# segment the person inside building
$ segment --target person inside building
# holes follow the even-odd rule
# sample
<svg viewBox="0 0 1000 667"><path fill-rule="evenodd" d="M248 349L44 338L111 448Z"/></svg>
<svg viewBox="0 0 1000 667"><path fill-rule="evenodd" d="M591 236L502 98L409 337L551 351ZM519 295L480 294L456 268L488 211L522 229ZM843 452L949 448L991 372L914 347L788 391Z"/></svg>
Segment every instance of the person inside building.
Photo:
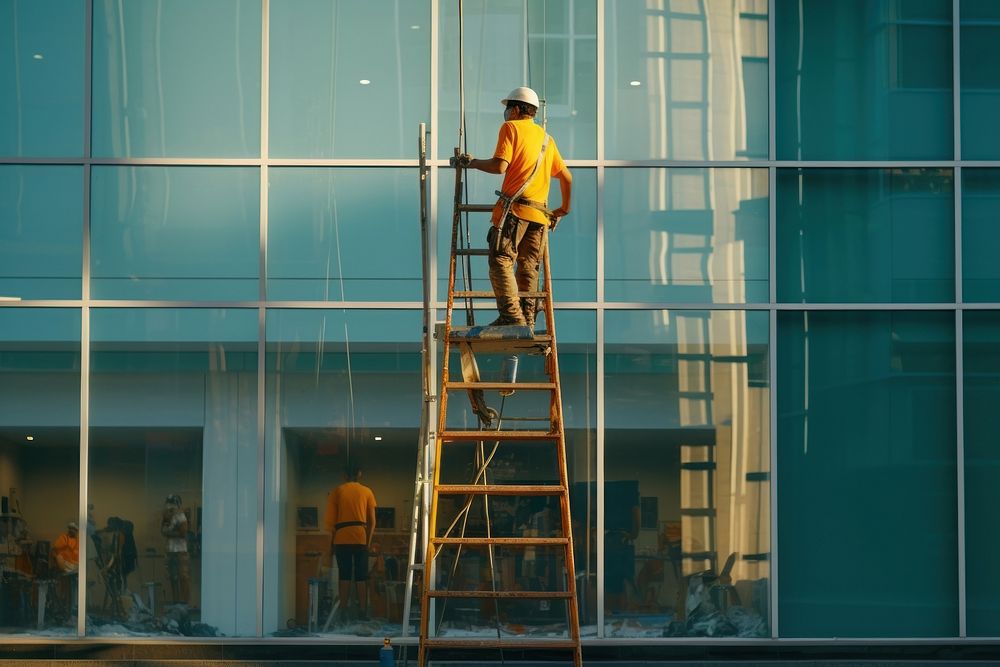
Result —
<svg viewBox="0 0 1000 667"><path fill-rule="evenodd" d="M493 210L487 241L489 246L489 275L496 298L499 316L491 325L525 325L534 329L536 298L518 298L518 291L537 291L539 264L546 237L546 225L553 225L570 212L572 177L560 154L555 141L534 121L540 102L535 91L527 87L519 87L511 91L500 103L505 106L504 116L493 157L479 160L465 153L457 159L458 165L492 174L504 175L499 199ZM560 181L561 206L549 212L547 203L552 176Z"/></svg>
<svg viewBox="0 0 1000 667"><path fill-rule="evenodd" d="M64 533L58 536L51 546L52 556L60 573L76 573L79 568L79 547L78 526L76 522L69 522Z"/></svg>
<svg viewBox="0 0 1000 667"><path fill-rule="evenodd" d="M339 620L347 620L350 614L352 589L357 593L358 620L366 620L368 616L367 584L368 576L368 554L376 524L376 500L372 490L361 483L362 471L356 464L350 463L345 472L345 482L334 489L328 495L323 527L331 534L331 546L338 566Z"/></svg>
<svg viewBox="0 0 1000 667"><path fill-rule="evenodd" d="M166 497L161 523L161 534L167 538L166 553L166 565L171 588L172 600L174 604L189 604L190 590L190 566L187 542L188 530L188 520L181 508L181 499L179 495L173 494Z"/></svg>

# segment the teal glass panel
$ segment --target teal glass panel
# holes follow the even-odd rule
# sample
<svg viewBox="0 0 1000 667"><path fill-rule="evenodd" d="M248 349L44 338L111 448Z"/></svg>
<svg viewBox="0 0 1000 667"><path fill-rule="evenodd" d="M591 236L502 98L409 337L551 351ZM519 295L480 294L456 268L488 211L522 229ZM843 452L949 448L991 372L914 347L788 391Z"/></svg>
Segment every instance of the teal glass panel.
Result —
<svg viewBox="0 0 1000 667"><path fill-rule="evenodd" d="M0 297L18 297L22 299L79 299L81 294L83 223L83 171L81 167L38 165L19 166L3 164L0 168Z"/></svg>
<svg viewBox="0 0 1000 667"><path fill-rule="evenodd" d="M883 302L887 303L950 302L954 300L953 171L946 169L909 168L905 169L779 169L777 173L777 293L779 301L812 303L833 302Z"/></svg>
<svg viewBox="0 0 1000 667"><path fill-rule="evenodd" d="M960 10L961 14L961 118L962 158L968 160L1000 160L1000 137L996 131L996 119L1000 113L1000 74L993 65L1000 56L1000 4L992 0L961 0Z"/></svg>
<svg viewBox="0 0 1000 667"><path fill-rule="evenodd" d="M258 299L259 249L259 171L255 168L217 167L149 167L95 166L92 171L91 192L91 295L98 299L236 300Z"/></svg>
<svg viewBox="0 0 1000 667"><path fill-rule="evenodd" d="M604 587L606 637L625 638L704 635L706 626L714 628L712 636L769 637L770 465L768 313L761 311L630 310L606 312L605 390Z"/></svg>
<svg viewBox="0 0 1000 667"><path fill-rule="evenodd" d="M85 2L81 0L11 0L0 5L0 156L69 157L82 155L84 133L83 120L84 100Z"/></svg>
<svg viewBox="0 0 1000 667"><path fill-rule="evenodd" d="M94 0L92 152L96 156L118 157L169 156L253 157L260 154L261 3L242 0L162 0L124 3L111 0Z"/></svg>
<svg viewBox="0 0 1000 667"><path fill-rule="evenodd" d="M419 122L429 123L430 55L430 13L428 0L369 0L365 2L317 0L276 0L270 3L269 152L274 157L415 158Z"/></svg>
<svg viewBox="0 0 1000 667"><path fill-rule="evenodd" d="M189 309L95 309L91 311L91 371L90 384L89 483L91 571L95 584L87 592L87 634L95 636L254 636L257 628L257 540L258 498L257 355L258 317L257 310ZM139 560L129 558L129 542L118 519L130 522ZM169 625L178 618L171 605L186 605L184 621ZM152 582L155 593L154 609L150 605L144 582ZM142 590L143 610L127 592ZM119 593L132 603L125 607Z"/></svg>
<svg viewBox="0 0 1000 667"><path fill-rule="evenodd" d="M272 300L345 300L422 301L418 174L416 169L388 168L273 168L269 170L268 257L268 297Z"/></svg>
<svg viewBox="0 0 1000 667"><path fill-rule="evenodd" d="M573 168L572 208L570 214L560 221L555 231L550 234L550 259L553 278L553 295L556 303L570 301L592 301L596 299L597 247L597 224L596 203L597 181L595 169ZM448 292L449 263L453 223L454 176L452 170L440 170L437 226L438 288L437 298L445 302ZM499 177L470 170L467 174L467 200L471 203L496 203L495 191L500 185ZM486 256L470 257L467 272L460 261L457 266L456 289L465 289L465 277L470 280L471 290L491 290ZM470 214L459 235L459 247L488 248L486 237L490 224L489 213ZM550 190L549 206L557 206L560 200L559 181L553 178ZM495 318L495 302L490 302L480 324L491 321ZM542 270L539 275L539 285L544 275Z"/></svg>
<svg viewBox="0 0 1000 667"><path fill-rule="evenodd" d="M632 302L735 303L768 302L768 178L767 169L651 169L629 168L605 170L605 296L608 300Z"/></svg>
<svg viewBox="0 0 1000 667"><path fill-rule="evenodd" d="M1000 302L1000 265L997 261L996 251L1000 243L1000 176L1000 169L964 169L962 173L962 286L963 302Z"/></svg>
<svg viewBox="0 0 1000 667"><path fill-rule="evenodd" d="M958 634L955 349L955 324L952 312L784 312L778 312L777 537L781 550L778 577L780 632L782 637L950 637Z"/></svg>
<svg viewBox="0 0 1000 667"><path fill-rule="evenodd" d="M996 637L1000 632L1000 574L995 566L1000 555L1000 540L995 529L995 509L1000 501L1000 451L997 446L995 415L1000 393L1000 311L965 311L964 316L963 364L964 408L965 525L967 629L969 635Z"/></svg>
<svg viewBox="0 0 1000 667"><path fill-rule="evenodd" d="M629 0L611 0L605 4L606 47L605 64L606 157L614 159L728 160L768 158L767 114L768 0L692 0L651 4Z"/></svg>
<svg viewBox="0 0 1000 667"><path fill-rule="evenodd" d="M419 310L270 310L266 322L266 442L264 530L264 634L282 634L294 629L301 634L400 636L422 403L420 337L423 313ZM379 510L374 536L366 607L371 621L360 623L346 598L348 588L338 590L338 571L330 553L332 527L325 526L327 492L344 481L344 471L349 461L362 468L362 482L373 490ZM316 578L321 602L315 616L320 622L310 625L308 577ZM339 600L342 611L327 625L333 602ZM295 572L308 573L297 583Z"/></svg>
<svg viewBox="0 0 1000 667"><path fill-rule="evenodd" d="M47 638L76 638L78 578L77 569L83 554L80 534L67 526L71 521L79 524L80 396L80 350L81 318L79 310L38 308L0 308L0 500L0 563L2 570L1 635L43 635Z"/></svg>
<svg viewBox="0 0 1000 667"><path fill-rule="evenodd" d="M486 3L469 3L464 6L465 49L464 68L465 133L462 148L475 156L488 158L493 154L505 108L499 102L515 87L528 85L547 103L536 115L536 123L547 119L547 129L565 159L596 159L597 73L596 0L548 0L544 2L524 2L520 0L497 0ZM458 36L458 3L445 2L440 6L439 93L439 155L451 156L459 140L460 117L459 50Z"/></svg>
<svg viewBox="0 0 1000 667"><path fill-rule="evenodd" d="M776 136L778 160L891 160L952 159L953 153L952 2L945 0L776 0Z"/></svg>

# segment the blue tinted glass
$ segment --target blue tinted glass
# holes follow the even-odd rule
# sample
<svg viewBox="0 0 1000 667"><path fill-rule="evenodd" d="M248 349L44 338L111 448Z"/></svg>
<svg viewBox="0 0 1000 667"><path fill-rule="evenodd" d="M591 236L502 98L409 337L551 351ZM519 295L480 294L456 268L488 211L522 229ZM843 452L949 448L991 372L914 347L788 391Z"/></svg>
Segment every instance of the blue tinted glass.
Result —
<svg viewBox="0 0 1000 667"><path fill-rule="evenodd" d="M1000 160L1000 136L996 131L996 119L1000 113L1000 74L994 64L1000 56L1000 4L992 0L961 0L961 119L962 159L983 160Z"/></svg>
<svg viewBox="0 0 1000 667"><path fill-rule="evenodd" d="M105 570L88 591L88 635L119 635L127 612L114 595L123 589L116 576L132 567L125 558L115 558L116 517L129 521L140 556L128 581L156 583L157 619L177 603L195 611L201 636L244 636L257 634L257 504L247 500L258 497L257 358L258 315L256 310L182 309L92 309L88 497L98 534L92 539L94 563ZM178 633L165 624L141 623L144 635Z"/></svg>
<svg viewBox="0 0 1000 667"><path fill-rule="evenodd" d="M951 0L776 0L776 100L777 158L782 159L831 160L922 159L949 159L953 156L952 37Z"/></svg>
<svg viewBox="0 0 1000 667"><path fill-rule="evenodd" d="M269 171L268 264L268 295L270 299L420 301L422 297L419 210L418 172L414 169L273 168Z"/></svg>
<svg viewBox="0 0 1000 667"><path fill-rule="evenodd" d="M526 85L533 88L546 105L536 116L538 123L547 118L547 129L565 159L595 159L596 150L596 0L527 3L520 0L500 0L487 3L469 3L464 6L465 50L464 69L465 118L467 125L465 140L469 153L482 157L492 156L505 109L500 103L513 88ZM447 2L441 4L439 64L439 127L438 151L448 157L457 144L460 121L459 50L458 35L458 3Z"/></svg>
<svg viewBox="0 0 1000 667"><path fill-rule="evenodd" d="M660 159L725 160L767 157L767 99L768 16L766 0L736 3L725 0L708 0L649 4L630 0L610 0L606 5L606 149L607 157L622 159Z"/></svg>
<svg viewBox="0 0 1000 667"><path fill-rule="evenodd" d="M1000 452L997 447L996 430L996 410L1000 394L1000 312L964 312L964 420L966 565L968 634L975 636L996 636L1000 621L1000 573L995 566L1000 555L1000 538L993 528L995 509L1000 501Z"/></svg>
<svg viewBox="0 0 1000 667"><path fill-rule="evenodd" d="M83 173L81 167L57 166L6 166L0 166L0 295L32 299L81 298L81 287L83 222Z"/></svg>
<svg viewBox="0 0 1000 667"><path fill-rule="evenodd" d="M778 472L779 616L782 637L954 637L958 631L956 488L956 426L954 314L949 312L778 312Z"/></svg>
<svg viewBox="0 0 1000 667"><path fill-rule="evenodd" d="M605 173L605 295L608 300L622 301L712 303L766 302L768 298L768 189L766 169L637 169L607 169Z"/></svg>
<svg viewBox="0 0 1000 667"><path fill-rule="evenodd" d="M596 169L573 168L572 210L570 214L561 220L555 231L551 232L550 259L553 276L553 294L556 301L593 301L596 297ZM439 188L437 230L438 252L438 300L445 301L447 297L451 240L453 223L454 175L453 170L439 170ZM495 193L500 184L500 177L475 171L467 171L467 202L493 205L497 199ZM486 237L490 224L490 213L476 213L468 216L468 240L462 232L460 247L487 249ZM470 257L469 270L472 288L478 290L491 290L486 256ZM552 179L549 200L550 206L558 205L560 197L558 180ZM463 267L460 261L457 267L456 289L463 290ZM544 274L540 271L539 278L540 284ZM488 322L496 316L489 315Z"/></svg>
<svg viewBox="0 0 1000 667"><path fill-rule="evenodd" d="M0 155L21 156L81 156L83 151L85 2L81 0L32 0L28 2L16 0L0 4Z"/></svg>
<svg viewBox="0 0 1000 667"><path fill-rule="evenodd" d="M953 172L949 169L779 169L777 179L777 292L779 302L948 302L954 300Z"/></svg>
<svg viewBox="0 0 1000 667"><path fill-rule="evenodd" d="M95 166L92 172L91 215L91 296L101 299L150 299L245 300L258 298L259 248L259 174L256 168L215 167L137 167Z"/></svg>
<svg viewBox="0 0 1000 667"><path fill-rule="evenodd" d="M270 3L269 151L272 156L297 157L355 157L372 158L415 157L419 122L429 122L430 40L429 0L370 0L363 2L316 0L275 0Z"/></svg>
<svg viewBox="0 0 1000 667"><path fill-rule="evenodd" d="M170 2L115 2L111 0L94 0L93 87L93 155L98 156L220 156L248 157L259 155L260 123L261 4L242 0L174 0Z"/></svg>
<svg viewBox="0 0 1000 667"><path fill-rule="evenodd" d="M715 636L769 637L770 479L768 313L762 312L662 310L606 311L604 547L605 629L611 637L650 637L654 631L660 636L683 636L704 633L697 619L717 618Z"/></svg>
<svg viewBox="0 0 1000 667"><path fill-rule="evenodd" d="M996 259L996 251L1000 240L1000 169L967 169L962 171L962 250L963 300L969 302L1000 302L1000 264Z"/></svg>

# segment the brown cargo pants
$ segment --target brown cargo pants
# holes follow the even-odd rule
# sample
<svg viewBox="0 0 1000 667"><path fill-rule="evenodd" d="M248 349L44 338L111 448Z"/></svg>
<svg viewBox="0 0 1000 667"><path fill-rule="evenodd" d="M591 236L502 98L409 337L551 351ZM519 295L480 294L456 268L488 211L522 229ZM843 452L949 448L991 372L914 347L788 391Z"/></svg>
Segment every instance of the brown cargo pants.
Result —
<svg viewBox="0 0 1000 667"><path fill-rule="evenodd" d="M500 228L491 226L487 235L489 250L489 276L495 295L500 317L493 323L499 325L527 325L533 328L535 319L536 298L518 298L518 291L536 291L537 287L540 261L546 237L543 224L523 220L509 214Z"/></svg>

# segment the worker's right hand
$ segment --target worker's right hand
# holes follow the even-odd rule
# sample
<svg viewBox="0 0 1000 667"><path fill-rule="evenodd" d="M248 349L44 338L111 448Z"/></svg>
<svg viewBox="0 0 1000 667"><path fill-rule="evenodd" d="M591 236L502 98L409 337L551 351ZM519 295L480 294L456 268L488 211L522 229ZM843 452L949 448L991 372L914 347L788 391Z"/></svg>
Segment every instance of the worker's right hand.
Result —
<svg viewBox="0 0 1000 667"><path fill-rule="evenodd" d="M468 168L473 158L470 154L461 154L458 156L454 156L449 159L449 166L453 168L457 167Z"/></svg>

